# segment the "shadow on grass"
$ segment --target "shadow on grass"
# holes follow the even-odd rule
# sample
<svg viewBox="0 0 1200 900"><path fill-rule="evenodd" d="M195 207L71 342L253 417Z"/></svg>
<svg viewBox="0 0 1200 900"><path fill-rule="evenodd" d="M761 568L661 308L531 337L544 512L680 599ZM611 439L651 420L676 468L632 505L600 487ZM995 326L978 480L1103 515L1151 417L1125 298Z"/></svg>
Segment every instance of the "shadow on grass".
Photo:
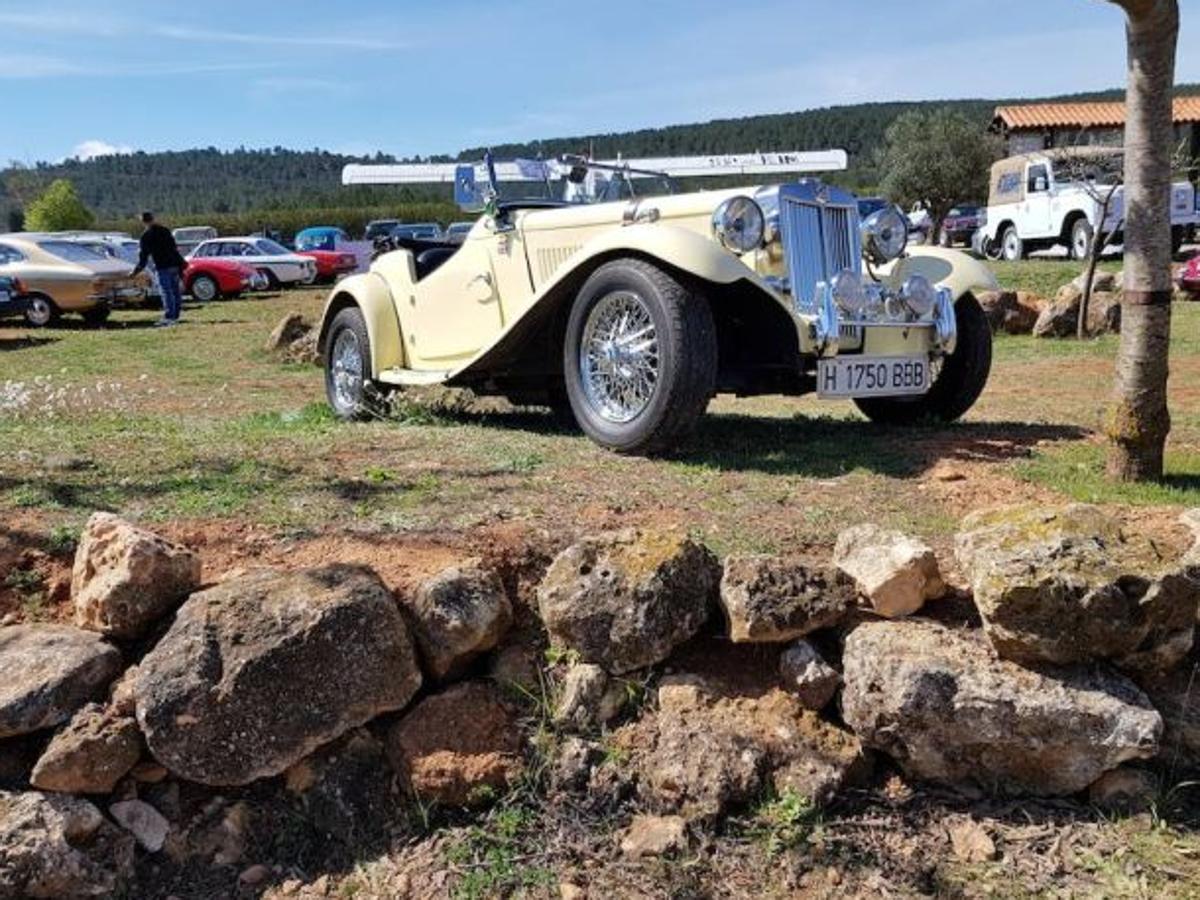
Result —
<svg viewBox="0 0 1200 900"><path fill-rule="evenodd" d="M0 352L23 350L24 349L32 349L56 342L61 339L54 337L40 337L25 336L16 338L0 338Z"/></svg>
<svg viewBox="0 0 1200 900"><path fill-rule="evenodd" d="M710 414L702 418L696 431L665 457L672 461L724 470L829 478L859 469L898 478L916 477L940 460L999 462L1031 456L1034 447L1045 441L1079 441L1090 434L1079 426L1003 421L887 427L856 419L799 416L785 419L734 414ZM530 410L508 412L438 412L438 419L449 422L556 435L580 435L579 429L553 415Z"/></svg>

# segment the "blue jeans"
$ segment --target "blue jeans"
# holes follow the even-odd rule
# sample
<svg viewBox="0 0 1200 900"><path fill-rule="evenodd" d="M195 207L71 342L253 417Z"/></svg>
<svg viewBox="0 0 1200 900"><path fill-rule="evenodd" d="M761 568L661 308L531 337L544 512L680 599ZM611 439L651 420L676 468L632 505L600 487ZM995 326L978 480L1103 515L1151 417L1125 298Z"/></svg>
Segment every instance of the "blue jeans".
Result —
<svg viewBox="0 0 1200 900"><path fill-rule="evenodd" d="M182 303L182 288L179 268L166 268L157 270L159 284L162 296L164 318L171 321L177 320L180 316Z"/></svg>

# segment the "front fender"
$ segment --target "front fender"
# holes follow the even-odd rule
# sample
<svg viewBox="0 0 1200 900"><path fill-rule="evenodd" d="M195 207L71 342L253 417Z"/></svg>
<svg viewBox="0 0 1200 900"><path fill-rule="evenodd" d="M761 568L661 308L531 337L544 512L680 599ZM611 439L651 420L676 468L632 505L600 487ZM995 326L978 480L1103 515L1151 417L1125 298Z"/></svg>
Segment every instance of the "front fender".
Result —
<svg viewBox="0 0 1200 900"><path fill-rule="evenodd" d="M706 281L722 284L730 284L743 279L758 280L755 272L713 240L694 231L679 226L654 223L645 223L607 230L579 248L543 290L564 279L596 257L604 257L624 252L649 256Z"/></svg>
<svg viewBox="0 0 1200 900"><path fill-rule="evenodd" d="M961 251L929 246L918 246L910 249L905 257L882 268L879 272L893 288L898 288L906 278L914 274L922 274L938 287L950 288L956 302L965 294L999 290L999 286L991 269L984 263Z"/></svg>
<svg viewBox="0 0 1200 900"><path fill-rule="evenodd" d="M392 295L384 278L373 272L348 276L336 285L324 309L318 341L319 352L324 353L328 332L333 319L343 309L357 305L365 320L371 351L370 369L372 377L377 377L385 369L405 367L405 359L401 329Z"/></svg>

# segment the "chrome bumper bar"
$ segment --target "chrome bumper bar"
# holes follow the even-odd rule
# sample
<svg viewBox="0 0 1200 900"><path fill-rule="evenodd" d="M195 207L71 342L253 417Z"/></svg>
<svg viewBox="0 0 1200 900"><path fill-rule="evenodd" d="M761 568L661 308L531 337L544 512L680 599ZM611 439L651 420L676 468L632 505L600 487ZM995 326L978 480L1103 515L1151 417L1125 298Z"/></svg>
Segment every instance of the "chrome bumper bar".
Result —
<svg viewBox="0 0 1200 900"><path fill-rule="evenodd" d="M819 356L832 357L839 353L840 335L843 327L862 328L930 328L934 331L932 353L946 355L954 351L957 340L957 330L953 294L948 288L938 288L931 318L915 321L884 319L852 319L844 317L833 298L831 286L823 281L817 284L817 311L810 324L811 336L818 348Z"/></svg>

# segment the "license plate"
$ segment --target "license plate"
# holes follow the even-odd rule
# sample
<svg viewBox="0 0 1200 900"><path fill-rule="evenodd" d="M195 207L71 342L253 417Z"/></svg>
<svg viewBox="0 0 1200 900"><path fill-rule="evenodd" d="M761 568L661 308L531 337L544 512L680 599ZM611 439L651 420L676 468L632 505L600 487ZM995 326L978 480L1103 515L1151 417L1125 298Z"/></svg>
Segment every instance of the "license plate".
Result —
<svg viewBox="0 0 1200 900"><path fill-rule="evenodd" d="M847 397L888 396L922 394L927 390L929 378L929 361L923 358L913 357L880 357L862 358L836 357L818 361L818 395L822 397Z"/></svg>

